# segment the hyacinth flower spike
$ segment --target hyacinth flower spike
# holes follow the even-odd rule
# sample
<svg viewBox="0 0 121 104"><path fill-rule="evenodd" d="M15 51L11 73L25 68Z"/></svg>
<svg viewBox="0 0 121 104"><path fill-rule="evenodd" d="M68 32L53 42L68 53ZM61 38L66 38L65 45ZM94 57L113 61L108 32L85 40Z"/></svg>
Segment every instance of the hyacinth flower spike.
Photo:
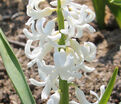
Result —
<svg viewBox="0 0 121 104"><path fill-rule="evenodd" d="M33 64L37 64L39 76L40 76L41 82L36 80L30 77L30 81L33 85L40 86L44 87L42 91L41 97L42 99L46 99L50 96L50 92L52 89L55 93L51 95L49 100L48 100L47 104L63 104L64 102L69 103L68 92L69 83L71 83L76 79L80 79L82 75L80 72L80 69L86 73L87 72L91 72L96 68L88 67L85 63L85 61L90 62L92 62L95 57L96 51L96 47L93 43L89 42L85 42L84 45L80 45L76 40L75 38L80 38L84 35L83 34L85 31L91 33L95 32L95 30L89 23L93 21L95 17L95 14L85 5L80 5L76 3L75 3L71 0L56 0L51 2L50 4L56 8L49 7L42 9L40 8L40 4L44 2L46 0L29 0L29 2L27 6L27 14L30 18L25 25L30 26L31 30L25 29L23 31L28 39L27 43L25 47L25 53L27 57L31 59L32 60L28 63L28 67L35 65ZM49 65L45 63L44 57L52 50L54 50L53 57L54 64L53 65ZM46 17L51 15L54 11L56 11L58 16L52 20L48 20ZM38 42L37 46L32 50L31 51L31 47L35 41ZM59 30L56 30L56 23L58 23L58 26ZM62 89L66 87L66 91ZM66 93L65 95L63 94Z"/></svg>

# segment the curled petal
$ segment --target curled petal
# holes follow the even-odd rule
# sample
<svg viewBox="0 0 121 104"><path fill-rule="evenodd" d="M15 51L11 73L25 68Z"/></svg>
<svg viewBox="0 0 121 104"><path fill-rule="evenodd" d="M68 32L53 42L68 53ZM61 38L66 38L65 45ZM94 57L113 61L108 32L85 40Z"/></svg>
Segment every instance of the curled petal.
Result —
<svg viewBox="0 0 121 104"><path fill-rule="evenodd" d="M96 46L91 42L85 42L83 47L82 45L81 48L81 49L85 58L86 61L90 62L95 58L96 54Z"/></svg>
<svg viewBox="0 0 121 104"><path fill-rule="evenodd" d="M83 64L82 64L80 68L85 72L91 72L95 70L95 68L89 67Z"/></svg>
<svg viewBox="0 0 121 104"><path fill-rule="evenodd" d="M43 99L47 99L50 93L51 87L51 81L49 79L46 83L46 84L43 90L42 91L41 98Z"/></svg>
<svg viewBox="0 0 121 104"><path fill-rule="evenodd" d="M83 24L81 28L86 31L92 33L94 33L96 31L92 26L88 24L84 24L84 26Z"/></svg>
<svg viewBox="0 0 121 104"><path fill-rule="evenodd" d="M83 5L82 6L80 12L81 16L83 19L83 23L88 23L92 22L95 18L95 14L92 10L87 7L89 6Z"/></svg>
<svg viewBox="0 0 121 104"><path fill-rule="evenodd" d="M28 58L32 59L37 58L41 60L42 60L45 55L49 52L51 51L52 47L49 43L47 43L43 46L35 48L31 53L31 49L30 48L33 41L34 40L28 40L25 47L25 53Z"/></svg>
<svg viewBox="0 0 121 104"><path fill-rule="evenodd" d="M52 46L50 43L47 43L42 46L39 46L43 49L38 51L42 53L40 55L39 53L38 59L41 60L42 60L47 53L51 51L53 47Z"/></svg>
<svg viewBox="0 0 121 104"><path fill-rule="evenodd" d="M35 9L39 11L41 11L40 6L39 8L39 4L45 2L45 0L36 0L36 3L34 0L32 1L35 2Z"/></svg>
<svg viewBox="0 0 121 104"><path fill-rule="evenodd" d="M57 74L56 73L52 73L50 76L49 74L46 80L46 84L43 90L42 89L42 94L41 95L42 99L47 99L50 93L51 88L54 88L54 91L56 89L57 90L55 83L56 82Z"/></svg>
<svg viewBox="0 0 121 104"><path fill-rule="evenodd" d="M33 59L38 57L41 53L41 48L38 47L36 48L31 52L30 48L33 41L32 40L28 40L25 47L25 53L28 58Z"/></svg>
<svg viewBox="0 0 121 104"><path fill-rule="evenodd" d="M54 28L55 26L55 22L53 20L48 22L47 23L45 26L44 33L48 35L50 35L50 34Z"/></svg>
<svg viewBox="0 0 121 104"><path fill-rule="evenodd" d="M100 99L101 99L105 91L105 85L102 85L100 88L101 94L100 95Z"/></svg>
<svg viewBox="0 0 121 104"><path fill-rule="evenodd" d="M80 104L74 101L70 101L69 104Z"/></svg>
<svg viewBox="0 0 121 104"><path fill-rule="evenodd" d="M61 29L61 33L66 34L64 35L68 35L68 30L66 29Z"/></svg>
<svg viewBox="0 0 121 104"><path fill-rule="evenodd" d="M26 23L27 26L30 26L33 22L34 20L31 16L31 19L30 17Z"/></svg>
<svg viewBox="0 0 121 104"><path fill-rule="evenodd" d="M44 30L43 26L46 20L46 18L40 18L42 19L38 19L36 23L36 28L39 33L44 34L43 32Z"/></svg>
<svg viewBox="0 0 121 104"><path fill-rule="evenodd" d="M79 9L83 6L80 6L82 5L72 2L69 4L78 9Z"/></svg>
<svg viewBox="0 0 121 104"><path fill-rule="evenodd" d="M98 100L99 98L99 96L97 95L98 94L93 91L90 91L90 95L91 94L97 97Z"/></svg>
<svg viewBox="0 0 121 104"><path fill-rule="evenodd" d="M41 61L43 62L37 61L38 68L40 69L47 74L53 73L51 72L56 68L54 66L50 65L46 65L44 61L45 60Z"/></svg>
<svg viewBox="0 0 121 104"><path fill-rule="evenodd" d="M36 80L32 78L28 80L32 83L31 84L38 86L45 86L46 83L44 82L39 82Z"/></svg>
<svg viewBox="0 0 121 104"><path fill-rule="evenodd" d="M77 38L81 38L83 35L83 30L79 28L77 28L77 33L75 37Z"/></svg>
<svg viewBox="0 0 121 104"><path fill-rule="evenodd" d="M45 81L47 77L47 74L42 71L42 69L38 68L38 71L40 79Z"/></svg>
<svg viewBox="0 0 121 104"><path fill-rule="evenodd" d="M86 19L86 22L90 23L91 22L95 19L95 13L90 9L85 10L87 11L87 15L89 12L89 14Z"/></svg>
<svg viewBox="0 0 121 104"><path fill-rule="evenodd" d="M28 39L35 40L39 40L41 36L40 34L36 34L36 35L30 32L26 29L23 30L23 31L25 35Z"/></svg>
<svg viewBox="0 0 121 104"><path fill-rule="evenodd" d="M61 5L63 9L65 6L70 4L72 0L61 0ZM57 6L57 1L53 1L49 3L52 5L53 6Z"/></svg>
<svg viewBox="0 0 121 104"><path fill-rule="evenodd" d="M65 23L65 29L61 29L61 33L65 34L66 36L67 34L69 39L73 37L76 37L74 36L75 32L75 26L72 26L74 25L70 23L70 24L66 22Z"/></svg>
<svg viewBox="0 0 121 104"><path fill-rule="evenodd" d="M71 46L78 55L80 57L80 61L83 62L84 60L84 56L81 50L81 46L80 45L75 39L72 39L70 40Z"/></svg>
<svg viewBox="0 0 121 104"><path fill-rule="evenodd" d="M78 88L77 87L75 93L80 103L81 104L92 104L88 102L83 92L83 91Z"/></svg>
<svg viewBox="0 0 121 104"><path fill-rule="evenodd" d="M57 6L57 1L53 1L49 3L52 5L53 6Z"/></svg>
<svg viewBox="0 0 121 104"><path fill-rule="evenodd" d="M58 92L57 91L52 95L51 95L49 100L48 100L47 104L59 104L60 98L60 96Z"/></svg>
<svg viewBox="0 0 121 104"><path fill-rule="evenodd" d="M35 59L34 59L27 64L28 68L32 67L37 61L36 57Z"/></svg>
<svg viewBox="0 0 121 104"><path fill-rule="evenodd" d="M61 33L59 33L59 34L51 36L48 36L49 39L53 41L55 41L61 38Z"/></svg>
<svg viewBox="0 0 121 104"><path fill-rule="evenodd" d="M81 104L99 104L100 101L104 93L105 89L104 85L103 84L100 88L101 93L100 98L95 92L91 91L89 92L97 97L97 101L94 103L92 103L88 102L83 92L83 91L78 88L77 87L75 92L78 99L80 103Z"/></svg>
<svg viewBox="0 0 121 104"><path fill-rule="evenodd" d="M29 4L27 7L27 15L34 18L35 19L39 19L43 17L45 17L51 15L54 10L55 12L55 9L53 8L48 7L40 11L33 9Z"/></svg>

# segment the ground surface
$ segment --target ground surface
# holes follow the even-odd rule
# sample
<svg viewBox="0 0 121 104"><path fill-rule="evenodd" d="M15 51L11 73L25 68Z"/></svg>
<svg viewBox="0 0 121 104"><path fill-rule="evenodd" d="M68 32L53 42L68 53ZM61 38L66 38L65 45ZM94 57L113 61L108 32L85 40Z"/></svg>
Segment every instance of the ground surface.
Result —
<svg viewBox="0 0 121 104"><path fill-rule="evenodd" d="M98 31L93 34L89 35L90 34L85 34L83 38L80 39L81 42L87 41L91 41L95 43L97 47L97 54L96 58L90 65L96 68L96 69L93 73L88 73L88 77L83 77L79 80L74 81L79 84L80 88L84 91L87 96L88 94L87 99L92 102L96 100L93 95L89 95L89 91L92 90L99 93L99 87L104 84L106 86L110 78L115 67L115 66L119 66L119 70L115 86L110 99L110 103L108 104L118 104L121 100L121 52L120 48L121 42L121 31L117 26L112 15L111 15L109 10L107 9L106 14L107 12L106 19L107 26L104 30L99 30L97 26L95 20L92 24L96 29ZM36 66L29 69L27 68L27 64L29 60L30 59L27 59L24 53L24 44L25 44L27 40L22 31L25 26L26 25L24 25L28 18L25 13L26 10L24 5L22 4L21 0L0 0L0 26L6 34L7 38L11 44L16 55L17 56L25 74L27 80L32 92L36 100L37 104L43 104L46 102L41 100L41 92L42 88L31 85L29 81L28 80L30 78L36 78L34 79L40 80L38 74ZM2 59L0 57L0 104L20 104L20 101L13 87L9 78L3 65ZM93 9L91 2L91 0L74 0L82 4L85 3L91 8ZM51 64L52 58L51 53L50 55L49 55L45 58L49 64L50 62ZM75 98L73 88L71 88L70 91L71 99Z"/></svg>

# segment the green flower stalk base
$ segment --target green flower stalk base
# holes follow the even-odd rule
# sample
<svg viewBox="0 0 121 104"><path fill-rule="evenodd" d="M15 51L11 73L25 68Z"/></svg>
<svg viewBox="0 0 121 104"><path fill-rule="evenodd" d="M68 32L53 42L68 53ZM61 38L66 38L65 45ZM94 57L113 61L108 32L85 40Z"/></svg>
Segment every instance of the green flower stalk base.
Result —
<svg viewBox="0 0 121 104"><path fill-rule="evenodd" d="M69 90L68 92L69 88L68 84L66 80L61 80L59 77L59 82L60 96L60 103L58 104L69 104Z"/></svg>

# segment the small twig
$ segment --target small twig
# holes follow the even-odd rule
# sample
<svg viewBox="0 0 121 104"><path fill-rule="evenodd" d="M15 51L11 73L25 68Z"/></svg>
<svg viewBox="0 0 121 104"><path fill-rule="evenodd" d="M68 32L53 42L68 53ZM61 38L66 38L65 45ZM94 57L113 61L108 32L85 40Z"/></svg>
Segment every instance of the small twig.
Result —
<svg viewBox="0 0 121 104"><path fill-rule="evenodd" d="M24 12L18 12L14 14L11 16L11 19L14 19L20 16L24 16Z"/></svg>
<svg viewBox="0 0 121 104"><path fill-rule="evenodd" d="M18 12L12 15L3 15L5 16L0 15L0 21L11 20L15 19L20 16L24 16L24 12Z"/></svg>
<svg viewBox="0 0 121 104"><path fill-rule="evenodd" d="M6 15L4 16L0 15L0 20L2 21L7 20L11 20L11 15Z"/></svg>
<svg viewBox="0 0 121 104"><path fill-rule="evenodd" d="M7 40L11 43L9 44L13 44L16 48L17 47L24 49L26 44L21 42L15 41L9 39ZM31 46L31 49L35 49L35 47L33 46Z"/></svg>

